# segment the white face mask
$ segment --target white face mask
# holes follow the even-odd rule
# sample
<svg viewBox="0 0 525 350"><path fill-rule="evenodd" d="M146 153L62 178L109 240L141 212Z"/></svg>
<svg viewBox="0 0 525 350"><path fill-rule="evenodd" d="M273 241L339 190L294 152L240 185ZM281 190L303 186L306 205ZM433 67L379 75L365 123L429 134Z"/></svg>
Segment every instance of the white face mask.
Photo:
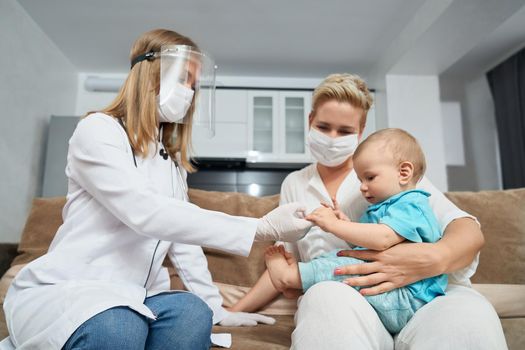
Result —
<svg viewBox="0 0 525 350"><path fill-rule="evenodd" d="M353 154L358 144L358 135L356 134L333 138L313 128L311 128L307 139L310 150L314 158L321 164L328 167L333 167L341 164Z"/></svg>
<svg viewBox="0 0 525 350"><path fill-rule="evenodd" d="M193 98L194 92L193 90L180 83L176 83L166 91L161 88L158 98L158 108L159 121L162 122L175 123L181 121L185 116L191 104Z"/></svg>

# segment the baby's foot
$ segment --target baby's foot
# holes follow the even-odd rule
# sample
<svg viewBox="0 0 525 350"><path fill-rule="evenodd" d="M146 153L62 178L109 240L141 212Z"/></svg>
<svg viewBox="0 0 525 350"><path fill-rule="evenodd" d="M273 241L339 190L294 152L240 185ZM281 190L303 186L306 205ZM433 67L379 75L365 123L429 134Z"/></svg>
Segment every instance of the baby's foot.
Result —
<svg viewBox="0 0 525 350"><path fill-rule="evenodd" d="M266 249L265 254L265 259L267 268L272 282L275 287L278 291L282 291L288 288L286 281L287 271L290 267L290 266L285 257L285 252L283 246L271 246Z"/></svg>
<svg viewBox="0 0 525 350"><path fill-rule="evenodd" d="M285 251L283 247L284 255L284 256L288 264L289 265L293 265L297 263L297 261L292 253Z"/></svg>

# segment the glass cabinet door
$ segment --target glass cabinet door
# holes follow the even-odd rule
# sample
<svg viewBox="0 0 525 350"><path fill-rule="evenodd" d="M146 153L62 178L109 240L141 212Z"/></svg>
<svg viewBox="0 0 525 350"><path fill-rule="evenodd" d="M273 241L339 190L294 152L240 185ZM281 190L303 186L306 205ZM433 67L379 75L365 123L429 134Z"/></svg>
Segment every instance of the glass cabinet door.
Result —
<svg viewBox="0 0 525 350"><path fill-rule="evenodd" d="M305 152L305 105L303 97L284 97L284 101L285 135L284 134L285 142L285 153L299 153L301 154Z"/></svg>
<svg viewBox="0 0 525 350"><path fill-rule="evenodd" d="M278 130L278 126L276 124L276 120L278 97L278 93L273 91L254 91L249 91L249 118L250 140L251 150L261 153L271 154L276 153L278 148L276 138Z"/></svg>
<svg viewBox="0 0 525 350"><path fill-rule="evenodd" d="M253 150L265 153L269 153L273 152L273 127L274 129L273 120L273 105L272 97L266 96L255 96L253 102Z"/></svg>
<svg viewBox="0 0 525 350"><path fill-rule="evenodd" d="M305 141L308 130L308 115L310 111L311 92L307 91L281 91L280 96L281 134L281 152L285 154L298 156L305 155L309 153L306 147Z"/></svg>
<svg viewBox="0 0 525 350"><path fill-rule="evenodd" d="M310 110L311 92L307 91L251 90L249 94L249 139L251 150L263 155L267 159L279 161L304 161L309 155L305 142L308 126L308 114Z"/></svg>

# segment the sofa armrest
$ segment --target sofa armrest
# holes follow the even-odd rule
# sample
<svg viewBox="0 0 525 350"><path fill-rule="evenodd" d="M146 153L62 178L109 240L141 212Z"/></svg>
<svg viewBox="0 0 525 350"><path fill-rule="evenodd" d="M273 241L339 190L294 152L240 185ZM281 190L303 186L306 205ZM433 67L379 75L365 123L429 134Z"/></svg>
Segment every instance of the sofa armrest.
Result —
<svg viewBox="0 0 525 350"><path fill-rule="evenodd" d="M18 244L14 243L0 243L0 276L2 276L9 268L14 258L16 257Z"/></svg>

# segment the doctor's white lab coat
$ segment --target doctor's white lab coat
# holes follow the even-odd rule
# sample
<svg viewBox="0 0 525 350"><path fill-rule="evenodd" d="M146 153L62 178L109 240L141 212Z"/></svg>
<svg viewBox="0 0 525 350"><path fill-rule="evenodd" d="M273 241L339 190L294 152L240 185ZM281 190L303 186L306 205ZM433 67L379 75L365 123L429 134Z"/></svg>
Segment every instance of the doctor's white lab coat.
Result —
<svg viewBox="0 0 525 350"><path fill-rule="evenodd" d="M67 202L63 210L64 223L59 229L47 254L27 265L15 278L6 297L4 308L11 341L19 349L60 349L79 326L94 315L115 306L127 306L145 316L154 319L154 315L144 304L144 298L169 290L170 284L168 273L162 264L167 253L188 290L201 297L212 308L214 324L226 315L218 289L213 285L201 245L240 255L248 255L252 245L258 219L238 217L202 209L184 201L183 187L173 161L163 159L159 154L162 145L152 145L149 157L137 158L137 168L134 164L131 148L125 131L114 118L97 112L80 121L69 143L66 173L68 178Z"/></svg>

